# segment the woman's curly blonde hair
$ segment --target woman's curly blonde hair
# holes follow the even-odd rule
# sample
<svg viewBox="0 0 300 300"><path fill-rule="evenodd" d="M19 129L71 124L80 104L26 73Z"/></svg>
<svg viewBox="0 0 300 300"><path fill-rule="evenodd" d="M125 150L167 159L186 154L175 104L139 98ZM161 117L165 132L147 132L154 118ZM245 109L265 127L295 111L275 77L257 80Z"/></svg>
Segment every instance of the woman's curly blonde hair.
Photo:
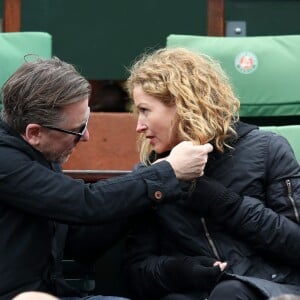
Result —
<svg viewBox="0 0 300 300"><path fill-rule="evenodd" d="M177 109L177 117L175 129L180 140L192 141L197 144L212 143L217 151L223 152L228 138L236 135L234 125L239 119L238 113L240 104L233 91L230 83L226 75L218 63L207 56L189 50L184 48L163 48L150 53L145 54L133 64L130 70L130 75L126 84L129 95L132 99L134 86L141 86L144 92L161 100L165 105L169 106L176 105ZM141 160L146 161L151 151L151 147L143 134L139 140Z"/></svg>

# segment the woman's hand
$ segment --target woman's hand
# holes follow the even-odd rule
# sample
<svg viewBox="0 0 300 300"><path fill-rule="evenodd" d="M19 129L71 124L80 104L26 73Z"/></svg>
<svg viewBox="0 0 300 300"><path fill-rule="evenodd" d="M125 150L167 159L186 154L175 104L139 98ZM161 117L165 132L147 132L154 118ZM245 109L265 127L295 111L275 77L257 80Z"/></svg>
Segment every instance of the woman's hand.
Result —
<svg viewBox="0 0 300 300"><path fill-rule="evenodd" d="M224 271L227 266L227 263L225 262L216 261L213 265L214 266L219 266L220 270L223 271Z"/></svg>
<svg viewBox="0 0 300 300"><path fill-rule="evenodd" d="M173 257L169 259L164 263L163 268L164 273L166 282L170 289L174 291L178 290L195 289L200 289L209 290L214 287L218 280L221 274L225 269L227 267L227 263L218 261L214 258L203 256L185 256L181 257Z"/></svg>

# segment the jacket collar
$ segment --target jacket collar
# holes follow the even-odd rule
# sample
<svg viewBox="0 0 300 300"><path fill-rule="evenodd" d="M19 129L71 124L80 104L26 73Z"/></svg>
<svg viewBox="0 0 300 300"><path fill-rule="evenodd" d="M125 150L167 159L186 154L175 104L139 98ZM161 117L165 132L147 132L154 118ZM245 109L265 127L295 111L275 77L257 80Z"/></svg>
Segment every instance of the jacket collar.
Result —
<svg viewBox="0 0 300 300"><path fill-rule="evenodd" d="M244 137L247 134L253 130L260 128L256 125L245 123L241 121L240 121L236 123L235 128L235 129L237 133L238 137L237 139Z"/></svg>

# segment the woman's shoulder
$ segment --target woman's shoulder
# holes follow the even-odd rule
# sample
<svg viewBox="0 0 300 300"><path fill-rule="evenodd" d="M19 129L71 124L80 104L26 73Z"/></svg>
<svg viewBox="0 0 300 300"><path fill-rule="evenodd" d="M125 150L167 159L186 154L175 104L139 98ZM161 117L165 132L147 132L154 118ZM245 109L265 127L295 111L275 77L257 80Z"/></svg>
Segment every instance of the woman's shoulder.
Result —
<svg viewBox="0 0 300 300"><path fill-rule="evenodd" d="M262 141L275 143L280 145L281 144L289 144L289 143L286 137L272 129L274 127L261 127L245 123L244 123L243 127L242 134L238 133L239 138L245 137L250 138L250 137L258 139L256 140L258 141Z"/></svg>

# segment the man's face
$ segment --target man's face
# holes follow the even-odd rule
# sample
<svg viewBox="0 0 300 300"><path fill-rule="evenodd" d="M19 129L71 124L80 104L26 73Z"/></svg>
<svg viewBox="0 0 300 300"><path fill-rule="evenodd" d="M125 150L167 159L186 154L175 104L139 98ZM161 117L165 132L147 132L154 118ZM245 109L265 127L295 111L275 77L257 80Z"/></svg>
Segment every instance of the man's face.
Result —
<svg viewBox="0 0 300 300"><path fill-rule="evenodd" d="M88 105L88 97L82 101L75 103L69 105L64 108L64 118L60 123L55 125L55 128L40 126L38 137L38 143L33 142L24 137L31 145L42 153L48 161L60 163L61 164L66 162L74 150L74 149L79 141L85 142L89 140L89 133L86 127L86 129L81 137L77 135L65 132L63 131L69 131L77 133L81 132L86 124L87 120L88 120L90 111Z"/></svg>

